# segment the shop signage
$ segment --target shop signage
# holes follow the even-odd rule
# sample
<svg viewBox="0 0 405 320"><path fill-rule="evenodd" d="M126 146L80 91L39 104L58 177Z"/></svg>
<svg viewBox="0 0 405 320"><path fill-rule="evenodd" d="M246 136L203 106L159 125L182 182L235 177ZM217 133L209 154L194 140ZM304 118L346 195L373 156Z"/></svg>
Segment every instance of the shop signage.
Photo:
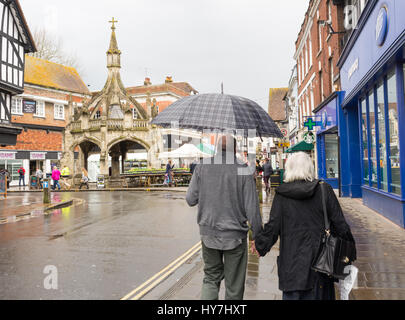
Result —
<svg viewBox="0 0 405 320"><path fill-rule="evenodd" d="M0 152L0 160L14 160L15 158L15 154L17 153L13 152L9 152L5 151L6 152Z"/></svg>
<svg viewBox="0 0 405 320"><path fill-rule="evenodd" d="M23 113L36 113L36 101L27 100L23 100Z"/></svg>
<svg viewBox="0 0 405 320"><path fill-rule="evenodd" d="M388 30L388 14L387 7L383 6L380 10L377 17L376 26L376 41L378 46L382 46L384 44Z"/></svg>
<svg viewBox="0 0 405 320"><path fill-rule="evenodd" d="M42 152L31 152L30 155L30 160L45 160L46 158L46 153Z"/></svg>

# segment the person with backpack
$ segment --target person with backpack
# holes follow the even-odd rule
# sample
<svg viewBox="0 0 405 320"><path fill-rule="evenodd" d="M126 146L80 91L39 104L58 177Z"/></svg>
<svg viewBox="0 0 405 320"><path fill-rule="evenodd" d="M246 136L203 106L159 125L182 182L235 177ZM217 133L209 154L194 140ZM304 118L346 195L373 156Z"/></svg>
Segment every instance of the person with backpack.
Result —
<svg viewBox="0 0 405 320"><path fill-rule="evenodd" d="M23 167L19 167L21 168L17 171L19 174L19 187L21 187L21 180L23 183L24 188L25 186L25 169Z"/></svg>

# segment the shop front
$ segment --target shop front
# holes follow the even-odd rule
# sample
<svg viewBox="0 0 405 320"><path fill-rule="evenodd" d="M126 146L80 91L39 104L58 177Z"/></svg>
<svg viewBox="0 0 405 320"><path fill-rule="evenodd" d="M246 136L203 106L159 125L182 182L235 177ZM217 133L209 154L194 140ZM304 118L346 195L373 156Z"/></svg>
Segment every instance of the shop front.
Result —
<svg viewBox="0 0 405 320"><path fill-rule="evenodd" d="M345 97L340 111L345 121L339 130L343 131L342 152L342 166L348 169L348 174L344 181L355 193L359 192L362 196L364 204L385 216L400 226L405 227L405 127L399 125L405 122L405 89L404 85L405 69L405 20L402 15L405 10L405 1L399 0L388 0L382 1L370 0L359 21L359 28L352 35L339 61L342 88L345 92Z"/></svg>
<svg viewBox="0 0 405 320"><path fill-rule="evenodd" d="M337 116L338 107L340 106L342 94L341 92L335 92L313 111L315 113L316 125L316 143L318 172L318 178L326 181L335 189L339 188L340 171L339 158L339 140Z"/></svg>
<svg viewBox="0 0 405 320"><path fill-rule="evenodd" d="M37 168L40 168L44 173L51 174L53 166L59 166L61 152L41 152L1 150L0 153L0 169L4 168L9 171L11 180L10 183L11 186L19 186L19 175L18 171L22 166L25 170L25 185L28 186L30 179L29 181L31 175L35 175Z"/></svg>

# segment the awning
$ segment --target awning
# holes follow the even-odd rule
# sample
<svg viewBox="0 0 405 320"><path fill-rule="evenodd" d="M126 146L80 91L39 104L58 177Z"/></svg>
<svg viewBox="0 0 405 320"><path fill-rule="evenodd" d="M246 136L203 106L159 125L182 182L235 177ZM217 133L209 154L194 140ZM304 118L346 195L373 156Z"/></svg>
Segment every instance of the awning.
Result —
<svg viewBox="0 0 405 320"><path fill-rule="evenodd" d="M309 144L304 141L302 141L292 147L286 150L286 153L292 153L302 151L309 151L313 150L314 146L313 144Z"/></svg>

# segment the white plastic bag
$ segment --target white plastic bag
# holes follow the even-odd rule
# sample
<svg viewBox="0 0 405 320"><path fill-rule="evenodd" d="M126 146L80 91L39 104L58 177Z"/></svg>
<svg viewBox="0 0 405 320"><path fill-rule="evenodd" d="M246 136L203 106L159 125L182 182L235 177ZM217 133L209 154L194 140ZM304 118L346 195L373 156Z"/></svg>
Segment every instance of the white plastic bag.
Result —
<svg viewBox="0 0 405 320"><path fill-rule="evenodd" d="M344 272L350 274L343 280L339 280L339 284L340 298L342 300L349 300L349 295L351 291L355 286L355 284L357 288L357 282L358 268L352 265L350 265L345 268Z"/></svg>

